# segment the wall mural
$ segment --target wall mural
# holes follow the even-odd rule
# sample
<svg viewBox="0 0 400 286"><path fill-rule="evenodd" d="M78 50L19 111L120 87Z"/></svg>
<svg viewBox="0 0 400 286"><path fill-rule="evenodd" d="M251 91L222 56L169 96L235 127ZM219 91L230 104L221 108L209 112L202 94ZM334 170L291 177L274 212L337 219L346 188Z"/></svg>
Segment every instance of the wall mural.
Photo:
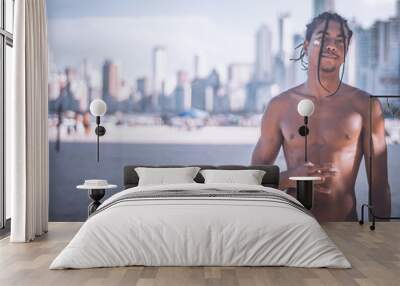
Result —
<svg viewBox="0 0 400 286"><path fill-rule="evenodd" d="M399 96L400 89L400 1L312 1L281 1L277 3L250 1L239 3L207 1L151 1L118 1L118 5L107 1L75 1L57 0L47 2L50 65L49 72L50 208L50 221L81 221L86 219L88 201L87 192L74 188L86 179L105 179L121 188L108 191L106 197L121 190L123 166L129 164L161 165L166 164L277 164L281 169L281 188L293 195L294 182L288 177L307 174L323 177L322 181L316 182L313 213L320 221L343 220L356 220L362 203L369 203L369 180L371 187L370 197L379 215L400 216L400 183L397 178L400 135L400 100L395 97L376 97L371 101L370 96ZM107 105L107 113L100 119L107 132L101 137L99 163L97 157L95 128L97 119L90 113L89 106L94 99L102 99ZM297 103L306 97L314 103L314 112L308 118L307 163L305 159L304 137L298 133L305 120L298 112ZM314 18L327 10L337 12Z"/></svg>

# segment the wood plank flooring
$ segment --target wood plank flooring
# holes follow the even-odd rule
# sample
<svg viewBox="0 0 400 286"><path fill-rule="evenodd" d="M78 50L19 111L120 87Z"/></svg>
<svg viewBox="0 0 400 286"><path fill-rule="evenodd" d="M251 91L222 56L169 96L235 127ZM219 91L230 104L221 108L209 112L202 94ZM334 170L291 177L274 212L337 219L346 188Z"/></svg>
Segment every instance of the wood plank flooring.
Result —
<svg viewBox="0 0 400 286"><path fill-rule="evenodd" d="M80 227L82 223L50 223L48 234L31 243L25 244L10 244L8 238L0 240L0 286L35 285L52 285L56 286L93 285L178 286L184 285L209 286L217 285L236 286L291 285L380 285L385 286L400 285L400 222L378 222L376 231L370 231L368 225L360 226L356 222L324 223L324 228L332 239L344 253L352 264L353 268L348 270L334 269L314 269L279 267L130 267L75 270L48 270L48 266L55 257L66 245Z"/></svg>

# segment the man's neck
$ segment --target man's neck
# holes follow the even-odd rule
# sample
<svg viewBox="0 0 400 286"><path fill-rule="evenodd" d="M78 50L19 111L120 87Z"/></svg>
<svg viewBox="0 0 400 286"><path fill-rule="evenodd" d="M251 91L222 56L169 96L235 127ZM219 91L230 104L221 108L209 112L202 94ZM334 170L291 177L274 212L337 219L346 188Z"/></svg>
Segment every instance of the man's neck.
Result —
<svg viewBox="0 0 400 286"><path fill-rule="evenodd" d="M320 83L318 80L318 75L315 73L310 71L309 70L307 79L304 85L306 93L316 97L320 98L328 96L332 94L336 91L338 87L340 82L339 75L338 73L332 73L334 74L328 76L324 76L322 72L320 75Z"/></svg>

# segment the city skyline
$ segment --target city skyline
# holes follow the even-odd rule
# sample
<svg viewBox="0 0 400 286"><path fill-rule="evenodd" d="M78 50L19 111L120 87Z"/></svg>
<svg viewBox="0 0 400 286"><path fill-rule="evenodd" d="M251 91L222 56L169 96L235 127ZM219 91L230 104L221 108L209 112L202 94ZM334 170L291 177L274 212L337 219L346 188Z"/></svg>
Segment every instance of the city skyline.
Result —
<svg viewBox="0 0 400 286"><path fill-rule="evenodd" d="M134 3L125 5L135 11L132 16L119 12L113 12L114 8L107 13L103 11L107 6L96 5L96 9L85 12L85 5L76 11L57 9L63 1L48 1L49 27L49 43L51 55L57 67L62 68L68 65L77 66L85 59L98 68L107 57L117 63L124 63L124 68L120 73L125 77L133 79L151 75L151 54L154 46L161 45L165 47L168 57L175 60L168 63L168 81L174 80L177 69L192 71L192 58L196 54L202 57L207 70L215 68L219 71L223 80L227 77L225 67L232 62L252 63L254 59L254 37L256 30L265 23L272 32L272 49L275 54L278 48L278 15L287 12L291 15L287 20L287 32L284 40L287 55L292 53L292 36L296 33L304 34L305 24L310 21L313 11L313 1L280 1L279 5L272 3L249 2L242 16L238 15L238 11L244 6L235 3L224 8L223 3L211 8L208 1L203 5L197 3L190 9L183 3L174 1L162 17L159 10L163 5L157 6L157 1L150 7L141 7L145 4ZM357 2L364 2L360 10L373 5L376 16L368 17L370 11L363 17L355 17L361 25L367 18L370 24L377 19L386 19L395 13L395 1L381 1L364 0L360 1L350 1L358 8ZM343 9L343 1L335 1L336 10L345 16L349 9ZM80 5L71 0L71 7ZM249 10L253 13L254 17L248 15ZM59 15L57 11L63 11L64 15ZM265 17L260 11L265 11Z"/></svg>
<svg viewBox="0 0 400 286"><path fill-rule="evenodd" d="M269 100L280 92L303 82L306 77L299 64L288 60L297 56L293 48L303 41L303 34L292 34L289 28L292 16L289 11L278 15L276 20L278 29L275 34L267 24L260 24L253 33L251 60L243 61L233 48L236 57L222 65L205 65L209 58L190 49L185 51L190 58L190 67L186 66L178 58L171 57L169 45L163 45L157 38L153 39L155 44L150 47L151 57L146 67L141 70L151 70L136 77L127 76L124 70L129 66L129 62L116 62L113 57L107 57L103 55L102 62L97 66L85 57L76 67L71 63L60 69L50 53L50 94L51 106L61 100L64 101L63 108L84 112L93 98L101 98L105 100L111 113L116 111L131 112L135 111L150 112L180 112L194 108L200 109L213 113L246 112L262 112ZM400 53L396 47L400 46L400 0L397 0L396 15L377 21L369 28L364 28L354 19L348 22L354 34L347 58L344 81L371 93L396 94L400 89ZM333 10L336 6L335 0L314 0L313 13L317 14L324 10ZM273 50L274 35L278 36L277 40L278 48ZM176 70L167 68L172 65ZM180 45L177 39L170 37Z"/></svg>

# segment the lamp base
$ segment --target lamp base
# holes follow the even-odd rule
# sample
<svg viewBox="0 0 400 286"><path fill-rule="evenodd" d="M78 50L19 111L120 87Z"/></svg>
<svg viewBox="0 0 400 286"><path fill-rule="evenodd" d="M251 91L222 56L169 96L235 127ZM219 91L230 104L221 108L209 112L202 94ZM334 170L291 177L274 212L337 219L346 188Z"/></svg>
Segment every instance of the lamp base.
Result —
<svg viewBox="0 0 400 286"><path fill-rule="evenodd" d="M105 127L104 127L100 125L96 127L95 130L95 134L99 136L101 136L105 135L106 131Z"/></svg>
<svg viewBox="0 0 400 286"><path fill-rule="evenodd" d="M305 125L301 126L298 130L298 131L301 136L305 136L309 134L309 128L306 126Z"/></svg>

